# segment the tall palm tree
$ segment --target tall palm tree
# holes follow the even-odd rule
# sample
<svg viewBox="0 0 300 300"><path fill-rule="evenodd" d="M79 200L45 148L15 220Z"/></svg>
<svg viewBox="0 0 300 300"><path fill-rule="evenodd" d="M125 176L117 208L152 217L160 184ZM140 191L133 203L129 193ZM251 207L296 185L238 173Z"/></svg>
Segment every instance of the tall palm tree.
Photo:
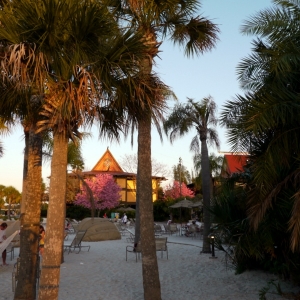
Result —
<svg viewBox="0 0 300 300"><path fill-rule="evenodd" d="M209 237L211 223L210 218L211 185L211 177L210 166L207 143L214 144L219 148L219 139L216 131L213 127L217 125L217 120L215 116L216 110L216 105L211 97L206 97L200 102L196 102L192 99L188 99L187 104L179 104L175 106L172 112L165 121L164 126L166 133L170 135L170 141L172 142L177 138L186 134L192 129L196 129L196 134L192 140L190 147L191 150L197 153L201 152L201 170L202 180L203 202L204 207L203 210L204 225L203 236L203 244L202 253L211 253Z"/></svg>
<svg viewBox="0 0 300 300"><path fill-rule="evenodd" d="M214 198L217 177L221 176L220 175L223 162L224 159L223 156L217 156L214 154L210 154L209 157L209 162L211 174L211 197ZM201 186L201 160L202 162L201 154L195 154L193 158L194 165L195 171L199 174L195 179L196 186Z"/></svg>
<svg viewBox="0 0 300 300"><path fill-rule="evenodd" d="M103 115L98 112L101 103L109 102L110 98L117 94L116 83L137 70L139 53L144 48L139 41L140 37L129 32L119 31L117 25L109 13L105 4L86 0L79 3L72 1L63 2L52 0L43 1L38 5L29 1L11 1L6 3L0 15L2 25L1 30L2 48L4 55L2 65L5 84L24 94L28 91L29 95L22 104L35 104L35 107L28 107L27 111L37 112L43 119L37 124L36 120L31 120L32 127L31 133L36 133L35 125L39 125L39 131L53 129L54 142L50 194L49 220L44 261L45 266L42 271L40 298L47 297L55 299L58 293L58 288L51 290L46 288L54 282L59 283L59 267L63 239L62 232L63 225L62 200L65 196L66 152L68 140L76 135L81 136L78 132L78 127L87 121L91 121L95 115L100 122L104 121ZM22 230L26 230L35 238L32 240L24 240L26 245L31 248L25 253L34 253L36 258L39 218L39 206L37 201L31 201L34 208L30 212L26 209L25 217L32 215L30 222L34 227L22 226ZM15 299L26 297L31 300L36 295L33 290L25 292L22 282L37 268L31 263L26 275L26 268L21 267L22 273L17 287ZM31 154L29 151L27 195L35 191L30 185L29 181L36 187L41 187L36 178L31 177L30 166L40 170L41 164L37 158L30 163ZM18 109L17 104L14 109L8 110L11 104L10 91L6 90L6 112L12 114ZM41 153L41 143L32 143L35 147L37 153ZM21 249L21 266L26 261ZM47 265L57 266L57 268L47 269ZM31 286L35 286L35 280L31 277ZM14 11L13 18L9 11ZM115 129L114 134L119 133Z"/></svg>
<svg viewBox="0 0 300 300"><path fill-rule="evenodd" d="M299 151L300 147L299 140L299 64L300 60L299 35L299 26L296 25L299 19L300 4L299 0L289 0L287 1L274 1L275 7L261 11L244 22L242 29L243 34L257 34L258 38L253 43L253 54L243 60L239 65L238 69L240 82L247 92L244 96L238 96L234 101L228 101L222 113L222 123L228 127L230 142L234 149L247 149L251 155L252 184L248 199L248 214L252 227L256 229L268 214L274 209L278 209L277 204L280 200L293 205L288 223L288 230L287 234L291 236L290 248L294 251L300 247L299 194L297 186L299 182Z"/></svg>
<svg viewBox="0 0 300 300"><path fill-rule="evenodd" d="M116 16L121 20L121 23L132 27L143 36L144 42L148 47L147 54L147 58L141 63L140 76L149 76L152 71L152 66L160 45L165 38L170 38L174 43L185 47L185 54L189 56L202 53L213 48L217 39L217 34L218 30L216 25L204 18L195 15L200 6L200 2L196 0L173 0L162 3L154 0L142 0L140 1L130 0L111 1L111 6L114 7ZM137 117L138 139L138 153L137 188L137 204L140 214L141 245L143 261L143 275L144 295L145 299L161 299L160 287L155 249L155 244L153 230L151 171L151 127L152 107L148 105L142 107L142 117ZM155 104L158 105L162 97L158 97L159 101Z"/></svg>
<svg viewBox="0 0 300 300"><path fill-rule="evenodd" d="M20 263L22 267L20 271L19 284L15 294L32 299L36 293L35 288L38 252L38 238L40 215L40 206L41 184L42 175L41 172L41 136L35 133L35 126L33 121L37 119L36 110L40 102L35 98L30 99L29 92L18 90L19 86L12 81L15 75L11 70L6 69L8 76L2 78L1 82L2 91L0 107L1 115L3 119L9 122L13 120L16 124L19 119L27 120L22 123L27 125L24 126L25 140L25 145L23 179L23 185L21 207L21 212L20 259ZM2 68L11 67L12 61L8 59L9 53L14 50L8 46L9 37L5 27L1 27L0 32L0 39L2 40L1 49L5 54L2 58ZM2 25L6 25L5 18L2 17L2 13L5 13L5 9L0 11ZM10 66L6 63L11 63ZM18 59L16 63L18 66Z"/></svg>

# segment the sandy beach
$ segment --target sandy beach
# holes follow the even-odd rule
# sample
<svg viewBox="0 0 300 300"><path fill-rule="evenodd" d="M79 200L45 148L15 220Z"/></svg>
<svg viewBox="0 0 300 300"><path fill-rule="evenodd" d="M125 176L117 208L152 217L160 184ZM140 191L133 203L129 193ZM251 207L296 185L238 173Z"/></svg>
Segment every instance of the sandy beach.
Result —
<svg viewBox="0 0 300 300"><path fill-rule="evenodd" d="M168 235L168 246L169 260L164 253L163 259L158 252L158 262L161 286L162 300L171 300L199 299L212 300L229 300L233 299L248 300L259 300L259 291L266 286L271 279L277 280L276 276L258 271L246 272L236 276L233 270L225 266L224 252L216 251L217 259L211 259L209 254L200 254L202 243L201 238L194 239L184 236ZM121 240L84 243L82 244L91 246L89 253L84 249L78 254L65 252L65 261L61 266L61 277L59 293L59 300L115 300L119 299L126 300L143 300L142 267L141 259L136 263L134 254L129 253L128 261L125 260L125 250L128 243L124 235ZM1 279L0 284L0 300L13 300L12 286L11 282L13 266L18 255L18 249L16 249L14 261L10 261L10 254L7 260L9 266L0 268ZM281 282L282 290L288 292L300 290L289 283ZM274 294L267 294L267 300L286 299ZM72 234L65 243L70 243L73 237Z"/></svg>

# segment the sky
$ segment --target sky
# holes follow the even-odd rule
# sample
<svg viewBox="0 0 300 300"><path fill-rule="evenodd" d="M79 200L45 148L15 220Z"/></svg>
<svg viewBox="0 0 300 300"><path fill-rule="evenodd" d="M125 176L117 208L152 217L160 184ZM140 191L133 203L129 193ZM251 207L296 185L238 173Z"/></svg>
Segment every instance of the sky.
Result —
<svg viewBox="0 0 300 300"><path fill-rule="evenodd" d="M160 48L159 58L157 58L155 70L166 84L172 88L179 102L186 103L187 97L198 101L210 95L215 101L220 113L225 102L232 99L238 94L243 94L237 81L236 68L241 59L250 55L252 46L251 42L256 36L243 36L240 32L240 25L247 19L259 11L272 5L272 0L202 0L202 4L199 14L207 18L219 26L219 40L213 50L193 58L185 58L183 50L174 45L169 41L165 40ZM16 126L10 136L0 136L5 151L4 155L0 160L0 184L7 186L11 185L21 191L22 184L24 139L21 126ZM153 127L152 134L152 157L157 161L167 166L171 170L173 166L179 164L179 158L183 159L182 164L191 172L193 168L193 153L189 151L190 141L197 134L193 131L184 137L178 139L171 144L165 135L162 144L157 133ZM137 142L136 137L132 147L130 139L121 139L120 143L112 142L106 140L98 139L97 127L93 127L92 132L92 137L83 141L82 150L86 171L93 168L104 153L108 147L116 160L120 163L125 155L133 155L137 153ZM226 132L224 128L217 127L221 144L220 151L231 151L226 141ZM49 184L48 178L51 174L50 163L43 163L43 173L44 183ZM214 148L209 148L210 153L218 154L218 150ZM175 105L176 101L170 100L169 105L170 109Z"/></svg>

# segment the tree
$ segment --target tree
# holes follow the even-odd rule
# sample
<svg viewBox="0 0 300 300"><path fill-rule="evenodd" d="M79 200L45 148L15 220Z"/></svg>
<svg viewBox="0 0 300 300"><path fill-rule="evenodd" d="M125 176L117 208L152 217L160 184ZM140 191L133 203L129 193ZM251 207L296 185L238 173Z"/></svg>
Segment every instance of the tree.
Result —
<svg viewBox="0 0 300 300"><path fill-rule="evenodd" d="M164 190L165 197L168 198L175 199L181 197L192 197L194 196L194 192L187 188L186 184L183 181L180 188L180 184L178 181L174 181L173 184L170 184L165 187Z"/></svg>
<svg viewBox="0 0 300 300"><path fill-rule="evenodd" d="M73 170L78 171L76 170L82 171L84 168L84 160L82 154L82 140L91 135L87 133L82 133L82 139L80 139L75 137L74 141L72 141L72 140L68 142L68 147L67 162L69 168L70 166ZM53 139L51 134L49 133L44 136L43 143L43 159L46 161L51 160L53 152Z"/></svg>
<svg viewBox="0 0 300 300"><path fill-rule="evenodd" d="M136 173L137 171L137 167L138 161L137 156L138 155L135 154L131 155L124 155L121 159L121 165L125 172ZM160 162L153 158L151 160L152 172L152 176L161 176L165 177L169 176L170 171L168 170L168 166Z"/></svg>
<svg viewBox="0 0 300 300"><path fill-rule="evenodd" d="M189 172L185 166L180 163L178 164L173 166L173 179L176 181L185 182L183 183L187 184L191 182L191 176Z"/></svg>
<svg viewBox="0 0 300 300"><path fill-rule="evenodd" d="M9 129L6 125L5 127L5 123L3 119L2 120L0 116L0 135L4 134L9 133ZM2 141L0 139L0 158L2 157L4 153L4 149Z"/></svg>
<svg viewBox="0 0 300 300"><path fill-rule="evenodd" d="M60 200L65 197L66 187L67 148L68 140L75 135L82 136L78 131L79 124L90 124L95 119L101 123L100 130L103 138L105 133L108 137L118 136L119 125L118 121L109 109L111 99L119 94L117 84L121 77L124 82L131 72L130 68L135 69L138 62L138 53L132 54L132 48L137 51L141 45L139 36L135 36L130 32L120 31L108 11L106 6L93 1L86 1L78 3L73 1L66 1L64 4L61 23L70 22L65 25L70 31L69 41L65 35L57 53L69 58L67 69L56 69L54 73L60 80L52 82L48 87L49 93L45 98L44 114L45 119L41 124L41 130L51 128L53 132L54 144L51 168L50 197L47 220L48 228L52 228L46 237L44 259L45 265L57 266L57 269L42 268L41 283L39 293L39 299L57 298L58 289L49 290L46 286L51 285L57 286L59 281L59 271L60 257L63 240L63 208L64 202ZM60 25L54 24L55 34L59 34ZM73 47L73 39L78 41L78 49ZM74 10L78 13L73 18ZM63 80L67 78L67 83ZM111 125L109 129L107 123Z"/></svg>
<svg viewBox="0 0 300 300"><path fill-rule="evenodd" d="M39 132L52 130L54 140L50 189L50 203L48 213L47 236L45 242L44 264L57 267L42 269L39 298L49 297L55 299L58 293L60 255L62 250L64 218L63 213L66 180L67 146L69 139L80 135L77 128L95 119L99 121L110 120L115 126L109 130L107 136L117 134L120 127L113 117L112 112L108 117L110 101L114 95L118 95L117 82L125 79L137 69L139 55L145 55L140 50L144 48L140 41L140 36L135 35L130 31L120 31L106 6L101 3L87 0L82 2L49 0L39 2L28 0L23 2L15 1L7 2L1 11L1 70L2 74L1 89L3 99L0 112L8 118L19 110L27 118L32 111L42 119L26 118L30 145L34 145L33 150L28 152L28 177L26 185L26 203L33 198L32 207L26 206L24 222L30 221L26 218L31 216L30 223L35 226L23 226L24 233L20 242L29 248L24 252L21 248L21 274L19 278L15 299L19 297L32 299L35 295L35 279L29 276L37 269L34 263L37 257L38 230L40 215L40 191L34 189L41 186L37 173L41 171L41 155L41 142L34 143L30 136L37 133L37 125ZM37 177L33 176L30 167L35 167ZM25 253L32 253L33 259L25 258ZM34 236L33 240L27 239L25 234ZM49 285L57 287L53 289L46 289ZM24 282L28 283L26 291ZM28 270L24 267L27 262ZM14 11L13 18L10 11ZM11 97L15 95L13 103Z"/></svg>
<svg viewBox="0 0 300 300"><path fill-rule="evenodd" d="M113 208L119 205L120 195L121 188L118 185L114 180L112 175L106 174L98 174L95 178L91 178L84 180L89 187L92 192L94 201L94 205L92 205L89 192L88 193L84 185L81 188L81 192L76 195L76 199L74 202L75 205L79 205L91 209L94 207L98 212L98 218L100 214L100 210L109 209Z"/></svg>
<svg viewBox="0 0 300 300"><path fill-rule="evenodd" d="M186 135L191 129L196 129L196 135L192 140L190 147L190 149L196 153L199 153L200 143L201 145L201 158L202 182L203 206L203 219L204 223L203 236L203 246L202 253L211 253L209 237L211 221L210 220L211 183L211 174L210 170L207 143L214 144L219 148L219 142L217 133L214 128L209 126L216 126L217 120L215 116L216 110L216 105L212 98L210 97L204 99L200 102L195 102L189 98L187 104L179 104L175 106L172 112L165 121L164 125L166 133L170 133L170 141L173 142L177 137Z"/></svg>
<svg viewBox="0 0 300 300"><path fill-rule="evenodd" d="M148 46L147 56L140 65L140 76L148 78L152 71L152 66L162 40L168 37L176 44L185 46L185 54L189 56L202 53L213 48L217 39L217 34L218 30L217 26L205 18L192 16L200 6L200 2L193 0L188 0L183 2L180 0L174 0L162 3L153 0L131 1L121 0L123 1L112 1L112 5L116 8L116 14L123 24L128 21L126 25L131 26L143 36L144 43ZM128 112L136 121L138 133L138 158L137 181L137 206L140 216L140 230L143 267L143 277L144 295L145 299L161 299L160 287L153 229L153 214L151 174L151 122L156 120L151 118L154 116L153 109L165 106L165 98L163 94L156 93L152 93L148 102L144 101L137 115L137 106Z"/></svg>
<svg viewBox="0 0 300 300"><path fill-rule="evenodd" d="M213 198L215 194L216 184L217 182L220 177L222 167L224 159L224 157L222 156L216 156L215 154L211 154L210 156L209 154L209 162L211 174L211 194ZM195 179L195 184L200 190L201 184L201 175L202 177L201 170L201 154L196 154L193 158L194 166L195 170L198 174Z"/></svg>
<svg viewBox="0 0 300 300"><path fill-rule="evenodd" d="M11 211L11 205L14 204L20 203L21 198L21 194L17 189L12 186L7 186L3 188L1 194L2 194L2 198L4 199L6 204L8 205L8 209L7 213L8 219L10 219Z"/></svg>
<svg viewBox="0 0 300 300"><path fill-rule="evenodd" d="M250 191L248 195L248 218L253 229L257 229L259 225L269 219L270 214L281 213L284 206L288 213L286 237L290 237L290 247L292 251L298 251L300 246L299 195L298 189L299 181L299 151L300 147L299 132L299 59L300 55L299 40L299 26L296 25L299 19L300 1L274 1L275 7L261 11L244 22L242 29L243 34L255 34L259 36L253 43L253 50L251 55L242 60L238 67L239 81L246 91L245 95L239 95L232 101L227 102L222 113L222 123L228 128L229 136L229 141L234 151L250 151L251 173ZM282 250L287 253L287 249Z"/></svg>

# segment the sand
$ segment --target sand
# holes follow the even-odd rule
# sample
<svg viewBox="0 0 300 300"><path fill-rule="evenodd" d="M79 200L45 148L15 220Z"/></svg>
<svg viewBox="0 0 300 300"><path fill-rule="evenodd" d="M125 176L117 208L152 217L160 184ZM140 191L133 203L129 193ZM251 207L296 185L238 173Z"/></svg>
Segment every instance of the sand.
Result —
<svg viewBox="0 0 300 300"><path fill-rule="evenodd" d="M217 259L211 259L211 254L200 254L202 243L201 238L193 239L189 237L172 235L168 237L168 246L169 260L164 253L163 259L158 252L158 262L160 278L162 300L169 300L201 299L210 300L229 300L233 299L248 300L259 300L259 291L266 286L271 279L277 280L277 276L257 271L248 271L236 276L233 269L226 267L223 251L216 251ZM140 259L137 263L134 254L129 253L128 261L125 260L125 249L128 244L124 235L121 240L94 242L86 242L82 244L91 246L89 253L84 249L78 254L73 253L65 254L65 261L61 266L61 279L59 293L59 300L143 300L142 263ZM18 249L16 249L14 261L10 261L9 255L7 261L10 265L6 267L0 267L0 300L9 300L13 299L11 276L14 264L18 255ZM293 287L289 282L281 282L281 286L284 291L299 291L298 287ZM267 299L285 299L275 294L267 294ZM73 239L71 234L66 244Z"/></svg>

